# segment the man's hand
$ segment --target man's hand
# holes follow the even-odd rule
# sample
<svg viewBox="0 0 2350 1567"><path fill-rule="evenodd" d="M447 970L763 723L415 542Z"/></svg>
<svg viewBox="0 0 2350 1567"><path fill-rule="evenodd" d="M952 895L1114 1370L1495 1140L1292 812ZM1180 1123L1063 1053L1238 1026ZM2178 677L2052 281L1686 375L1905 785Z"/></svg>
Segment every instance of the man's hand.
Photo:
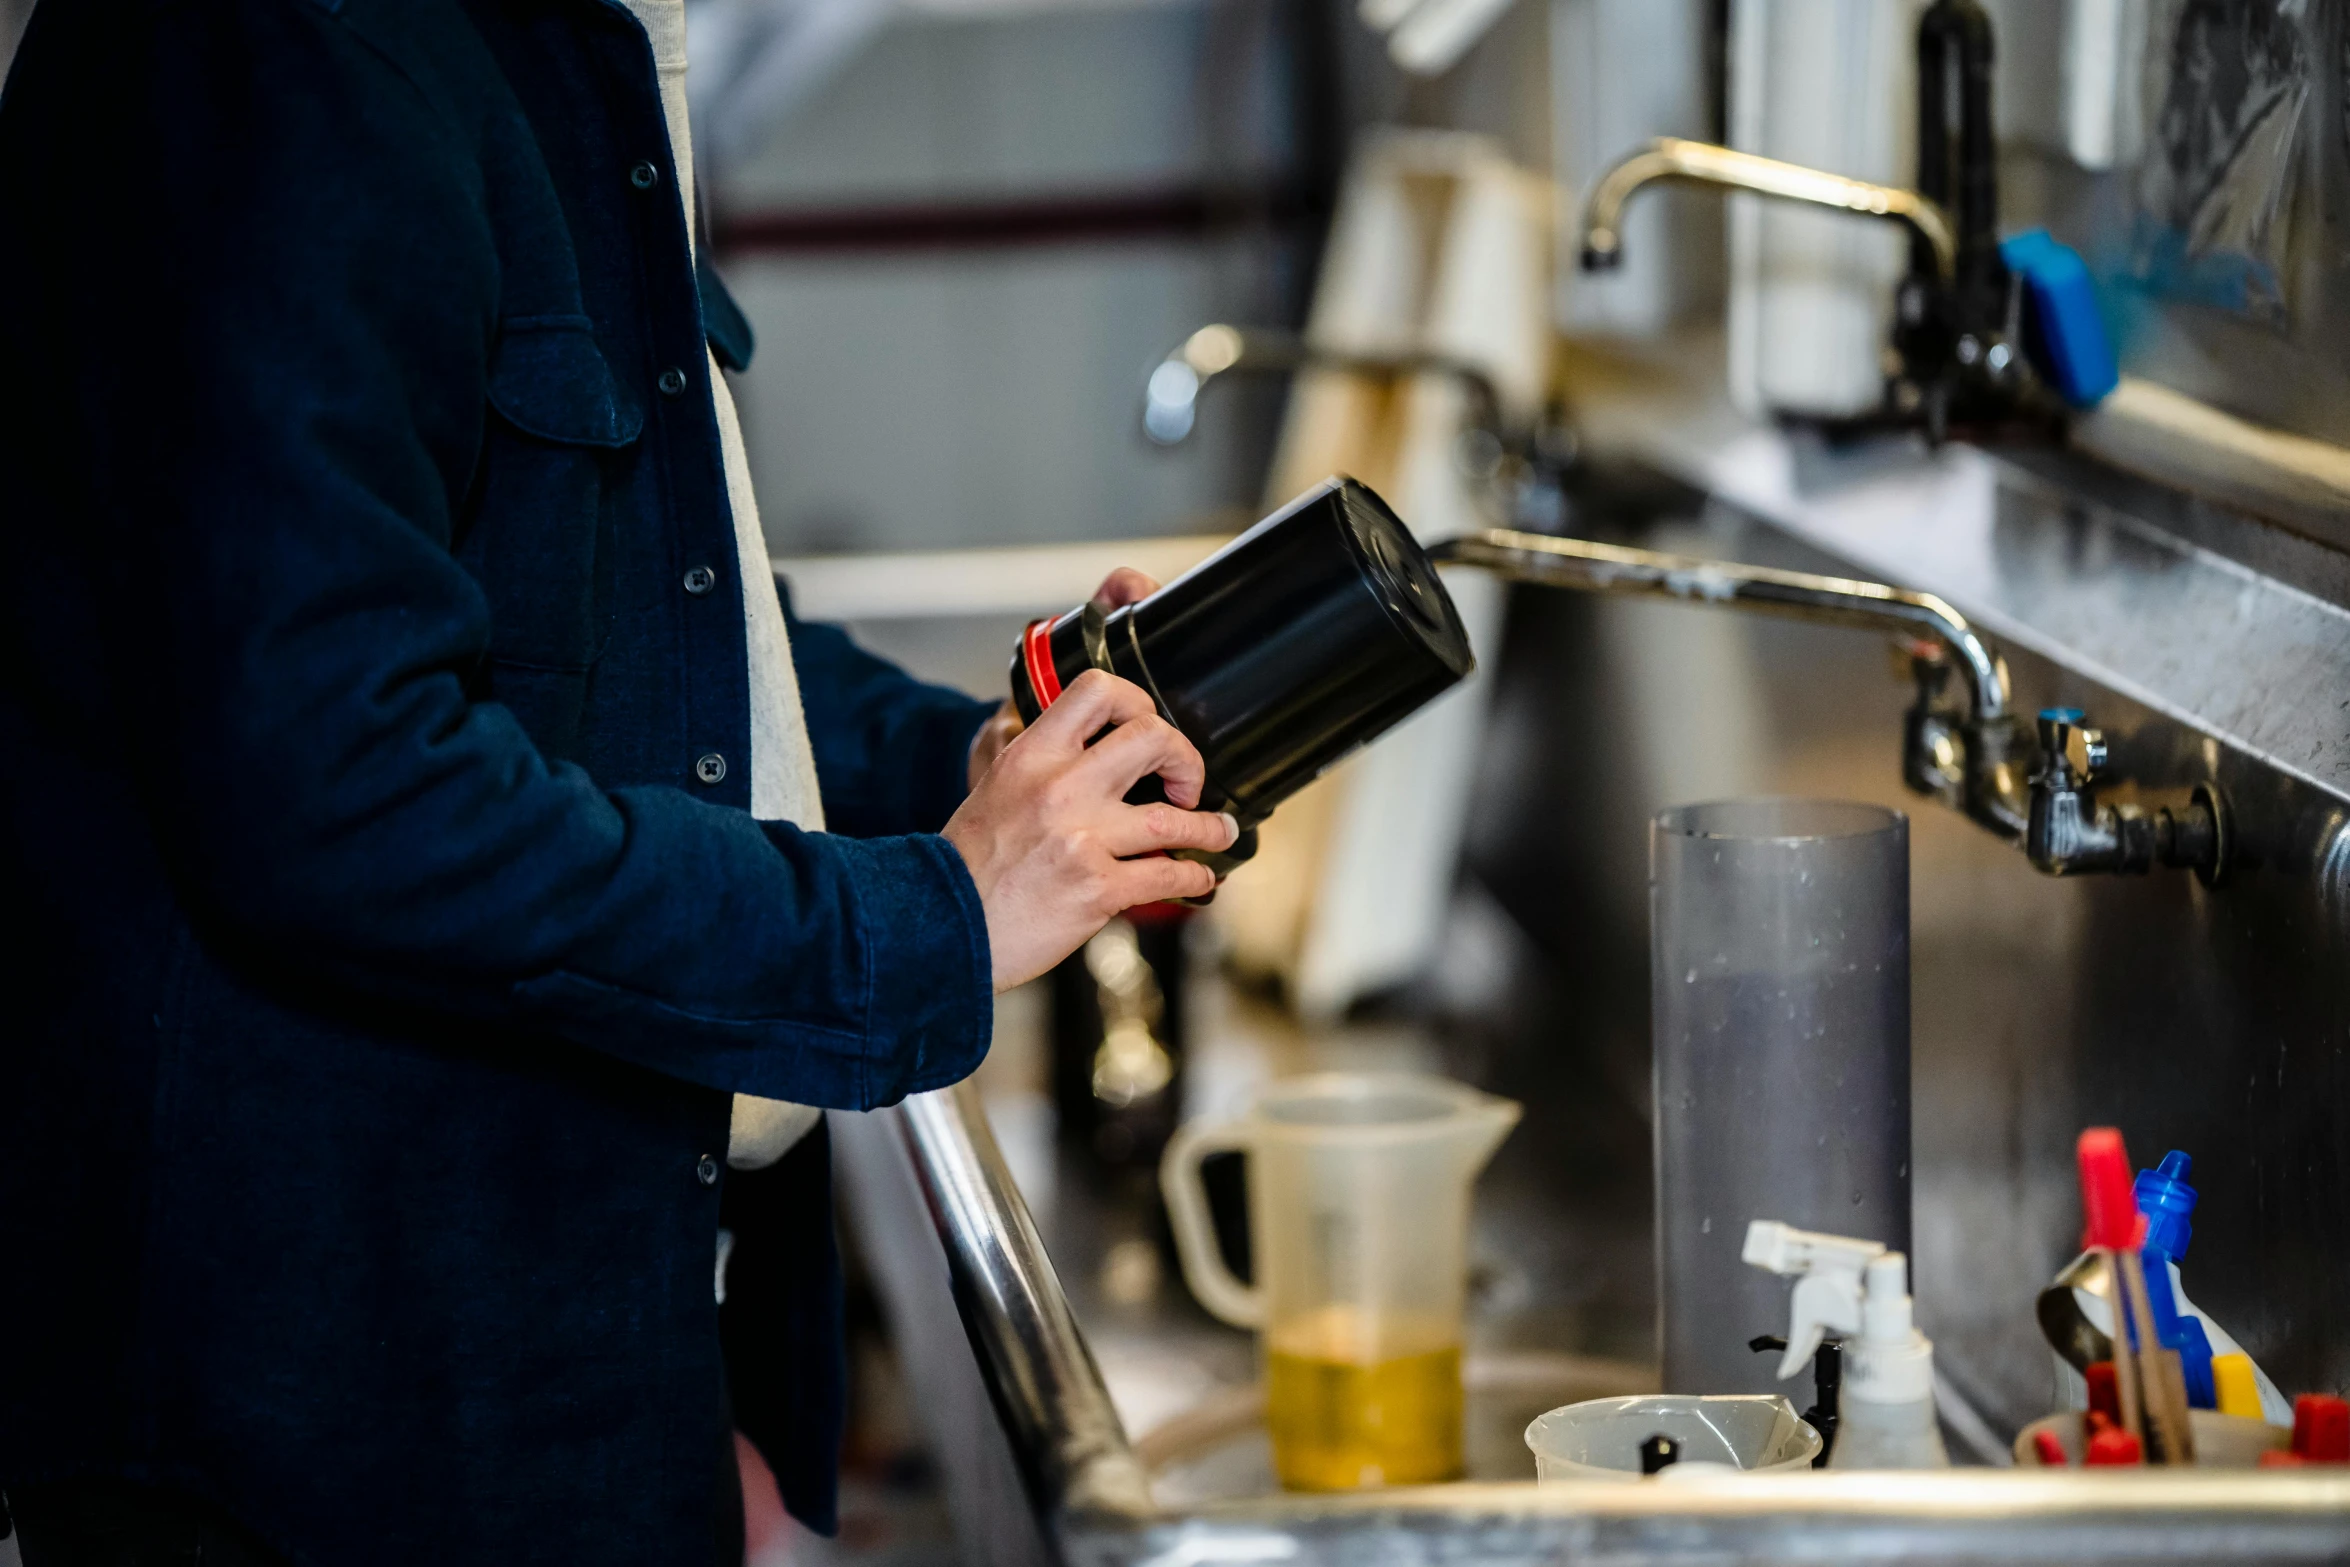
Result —
<svg viewBox="0 0 2350 1567"><path fill-rule="evenodd" d="M1123 910L1142 903L1205 895L1215 887L1208 867L1158 853L1177 848L1225 850L1238 836L1233 817L1194 810L1204 779L1203 762L1193 745L1157 714L1149 695L1133 684L1100 671L1087 671L1025 732L1009 743L943 831L962 855L984 907L995 987L999 993L1047 971ZM1122 799L1137 781L1154 772L1163 780L1167 803L1134 807Z"/></svg>
<svg viewBox="0 0 2350 1567"><path fill-rule="evenodd" d="M968 786L975 790L996 758L1024 726L1017 708L1009 699L976 733L968 757ZM1118 568L1099 587L1091 600L1106 612L1140 600L1157 591L1160 583L1134 568Z"/></svg>

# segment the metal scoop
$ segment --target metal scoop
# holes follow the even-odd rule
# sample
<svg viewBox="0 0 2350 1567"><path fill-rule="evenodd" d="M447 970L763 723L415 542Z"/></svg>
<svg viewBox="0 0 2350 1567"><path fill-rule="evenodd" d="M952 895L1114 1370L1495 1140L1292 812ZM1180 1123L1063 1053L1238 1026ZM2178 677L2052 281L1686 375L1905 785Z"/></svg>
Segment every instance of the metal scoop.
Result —
<svg viewBox="0 0 2350 1567"><path fill-rule="evenodd" d="M2114 1358L2111 1337L2091 1323L2081 1311L2075 1290L2086 1290L2110 1300L2113 1286L2108 1254L2094 1248L2073 1260L2036 1299L2036 1317L2046 1339L2056 1354L2084 1375L2090 1364Z"/></svg>

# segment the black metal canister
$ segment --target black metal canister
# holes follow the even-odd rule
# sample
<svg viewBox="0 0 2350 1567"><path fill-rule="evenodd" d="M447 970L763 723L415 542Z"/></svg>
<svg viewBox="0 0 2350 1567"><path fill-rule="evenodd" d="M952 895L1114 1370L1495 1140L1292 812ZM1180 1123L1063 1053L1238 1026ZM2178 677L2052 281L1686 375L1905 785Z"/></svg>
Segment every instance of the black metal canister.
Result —
<svg viewBox="0 0 2350 1567"><path fill-rule="evenodd" d="M1068 683L1090 668L1106 669L1150 691L1160 712L1200 749L1208 778L1200 808L1231 811L1247 830L1348 752L1378 736L1467 675L1475 664L1460 617L1423 550L1394 512L1369 488L1350 478L1333 478L1268 517L1149 598L1106 613L1090 604L1029 626L1011 662L1012 696L1024 719L1032 723ZM1206 861L1245 859L1253 832L1231 854Z"/></svg>

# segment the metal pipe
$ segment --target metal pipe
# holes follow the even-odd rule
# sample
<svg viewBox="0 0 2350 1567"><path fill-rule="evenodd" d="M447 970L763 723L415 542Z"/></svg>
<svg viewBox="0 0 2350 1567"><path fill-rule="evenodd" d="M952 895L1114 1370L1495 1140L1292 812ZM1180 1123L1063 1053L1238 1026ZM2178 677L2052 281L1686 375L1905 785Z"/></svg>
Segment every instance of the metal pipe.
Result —
<svg viewBox="0 0 2350 1567"><path fill-rule="evenodd" d="M1998 251L1998 201L1995 135L1992 102L1994 48L1991 21L1976 0L1936 0L1920 18L1916 43L1919 99L1917 191L1923 198L1956 210L1959 239L1958 263L1972 307L1987 314L1969 324L1979 330L1996 327L2003 300L2004 267ZM1956 92L1957 146L1952 147L1952 92Z"/></svg>
<svg viewBox="0 0 2350 1567"><path fill-rule="evenodd" d="M1023 1199L987 1125L975 1088L967 1081L953 1088L909 1097L897 1116L920 1187L943 1244L959 1313L1039 1516L1053 1527L1068 1513L1139 1520L1153 1514L1150 1488Z"/></svg>
<svg viewBox="0 0 2350 1567"><path fill-rule="evenodd" d="M1949 651L1968 688L1970 719L1980 723L2010 716L2008 685L1999 661L1961 613L1937 596L1866 582L1500 529L1469 533L1430 548L1432 561L1478 566L1512 580L1599 593L1636 594L1738 608L1776 616L1931 637Z"/></svg>
<svg viewBox="0 0 2350 1567"><path fill-rule="evenodd" d="M1460 536L1430 549L1433 562L1477 566L1510 580L1595 593L1635 594L1931 639L1943 649L1968 688L1957 804L1976 822L2009 839L2021 838L2026 822L2014 758L2013 714L2004 666L1962 614L1937 596L1879 584L1494 528ZM1905 774L1914 784L1945 769L1937 757L1922 755L1905 759ZM1939 744L1932 724L1912 723L1913 748Z"/></svg>
<svg viewBox="0 0 2350 1567"><path fill-rule="evenodd" d="M1701 184L1896 221L1907 225L1932 251L1939 277L1947 284L1957 276L1958 240L1949 218L1940 206L1914 191L1857 180L1708 143L1665 136L1619 162L1598 180L1585 207L1581 227L1581 263L1586 271L1608 270L1621 263L1621 211L1630 197L1645 185L1659 181Z"/></svg>

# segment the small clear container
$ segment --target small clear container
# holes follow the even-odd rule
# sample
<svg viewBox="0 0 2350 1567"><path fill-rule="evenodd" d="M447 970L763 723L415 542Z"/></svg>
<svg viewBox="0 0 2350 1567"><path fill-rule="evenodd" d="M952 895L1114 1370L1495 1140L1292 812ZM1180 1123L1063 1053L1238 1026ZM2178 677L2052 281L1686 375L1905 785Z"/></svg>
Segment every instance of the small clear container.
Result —
<svg viewBox="0 0 2350 1567"><path fill-rule="evenodd" d="M1809 1470L1824 1446L1819 1432L1800 1418L1786 1397L1756 1395L1697 1396L1665 1394L1596 1399L1551 1410L1526 1427L1525 1443L1535 1456L1538 1482L1641 1479L1640 1445L1655 1435L1670 1436L1679 1446L1676 1467L1696 1465L1747 1472L1791 1473Z"/></svg>

